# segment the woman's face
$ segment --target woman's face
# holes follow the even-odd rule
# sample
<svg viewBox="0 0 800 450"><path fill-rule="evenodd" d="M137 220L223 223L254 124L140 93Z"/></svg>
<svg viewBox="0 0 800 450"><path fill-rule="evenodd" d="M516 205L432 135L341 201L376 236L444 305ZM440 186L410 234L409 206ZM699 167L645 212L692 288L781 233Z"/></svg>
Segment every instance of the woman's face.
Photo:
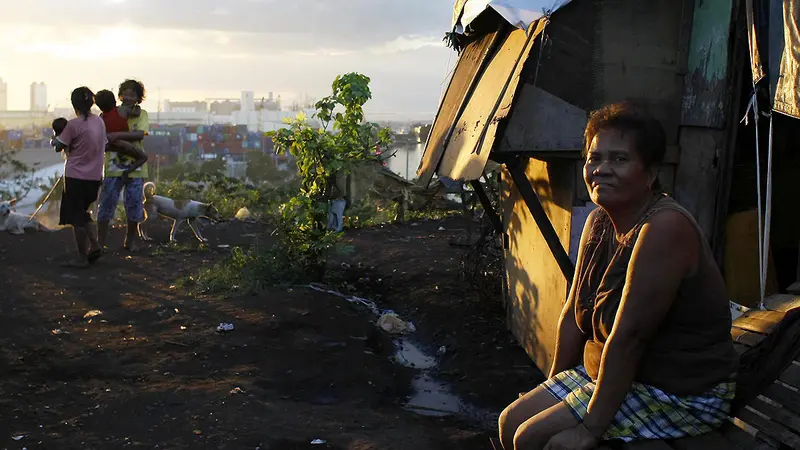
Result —
<svg viewBox="0 0 800 450"><path fill-rule="evenodd" d="M655 179L655 171L646 169L641 157L634 148L632 139L630 134L624 135L621 131L613 129L601 129L595 136L588 151L583 173L585 182L591 198L594 203L607 209L616 209L638 204L643 197L651 193L651 187Z"/></svg>
<svg viewBox="0 0 800 450"><path fill-rule="evenodd" d="M135 90L130 88L125 88L127 89L122 90L120 94L120 99L122 103L126 106L133 106L139 103L139 98Z"/></svg>

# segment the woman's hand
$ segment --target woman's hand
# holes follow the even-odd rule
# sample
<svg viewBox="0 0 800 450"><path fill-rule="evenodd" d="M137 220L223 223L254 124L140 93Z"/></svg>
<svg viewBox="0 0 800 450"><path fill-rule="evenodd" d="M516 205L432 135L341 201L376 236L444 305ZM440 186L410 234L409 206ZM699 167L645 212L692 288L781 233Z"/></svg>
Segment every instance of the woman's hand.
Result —
<svg viewBox="0 0 800 450"><path fill-rule="evenodd" d="M557 434L550 439L543 450L591 450L597 447L599 440L589 432L587 428L582 425L565 430Z"/></svg>

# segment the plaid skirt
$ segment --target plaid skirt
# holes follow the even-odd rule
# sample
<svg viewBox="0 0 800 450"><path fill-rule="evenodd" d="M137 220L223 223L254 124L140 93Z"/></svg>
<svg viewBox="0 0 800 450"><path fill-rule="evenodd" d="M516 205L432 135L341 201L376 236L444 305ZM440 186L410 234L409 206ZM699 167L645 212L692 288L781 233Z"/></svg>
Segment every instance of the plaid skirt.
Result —
<svg viewBox="0 0 800 450"><path fill-rule="evenodd" d="M710 391L701 395L679 396L673 395L651 386L635 382L622 404L609 428L603 436L603 440L619 440L626 441L654 439L675 439L707 433L721 426L727 418L735 392L735 381L725 381L717 385ZM552 395L566 404L578 421L582 422L593 394L596 384L588 375L583 365L560 373L543 383L544 388Z"/></svg>

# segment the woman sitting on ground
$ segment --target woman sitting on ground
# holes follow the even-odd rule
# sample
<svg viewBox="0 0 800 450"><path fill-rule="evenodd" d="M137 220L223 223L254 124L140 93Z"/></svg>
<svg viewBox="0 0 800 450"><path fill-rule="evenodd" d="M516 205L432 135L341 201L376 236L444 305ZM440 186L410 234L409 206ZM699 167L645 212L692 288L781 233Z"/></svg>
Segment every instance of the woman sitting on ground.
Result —
<svg viewBox="0 0 800 450"><path fill-rule="evenodd" d="M585 132L586 140L584 178L592 200L599 207L591 213L583 229L576 270L569 296L561 315L554 360L548 380L504 409L499 420L500 437L504 450L547 449L590 450L604 440L674 439L709 432L725 421L735 392L734 376L739 362L730 337L731 317L724 282L705 237L689 212L659 190L657 175L665 153L665 133L659 121L631 104L614 104L593 113Z"/></svg>

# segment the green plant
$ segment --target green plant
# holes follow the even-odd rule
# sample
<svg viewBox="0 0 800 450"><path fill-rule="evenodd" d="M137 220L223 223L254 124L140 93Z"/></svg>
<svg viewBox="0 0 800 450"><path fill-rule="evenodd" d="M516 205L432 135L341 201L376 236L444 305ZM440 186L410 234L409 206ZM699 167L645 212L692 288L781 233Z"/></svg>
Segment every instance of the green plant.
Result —
<svg viewBox="0 0 800 450"><path fill-rule="evenodd" d="M282 205L278 222L279 244L295 268L310 274L317 280L323 276L328 254L339 238L339 234L330 230L326 226L330 200L344 197L345 192L337 182L337 177L344 179L354 163L376 158L376 146L387 147L391 144L391 130L364 121L363 105L371 98L368 76L356 73L350 73L337 77L332 84L332 94L316 103L316 117L322 124L321 129L314 129L303 114L287 122L288 128L267 133L274 141L276 153L290 152L294 157L297 165L300 184L299 194Z"/></svg>

